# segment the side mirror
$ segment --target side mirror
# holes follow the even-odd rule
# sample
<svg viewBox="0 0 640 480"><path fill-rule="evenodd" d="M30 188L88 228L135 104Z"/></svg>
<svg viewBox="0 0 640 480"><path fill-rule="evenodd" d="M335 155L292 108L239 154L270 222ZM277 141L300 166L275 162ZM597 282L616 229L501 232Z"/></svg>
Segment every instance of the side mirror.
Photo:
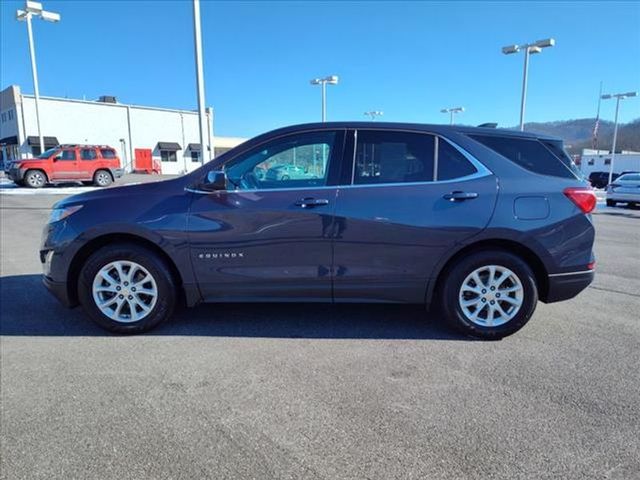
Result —
<svg viewBox="0 0 640 480"><path fill-rule="evenodd" d="M61 155L57 155L53 157L53 161L55 161L53 162L61 160Z"/></svg>
<svg viewBox="0 0 640 480"><path fill-rule="evenodd" d="M209 171L202 184L200 187L202 190L209 191L218 191L227 189L227 179L226 175L224 171Z"/></svg>

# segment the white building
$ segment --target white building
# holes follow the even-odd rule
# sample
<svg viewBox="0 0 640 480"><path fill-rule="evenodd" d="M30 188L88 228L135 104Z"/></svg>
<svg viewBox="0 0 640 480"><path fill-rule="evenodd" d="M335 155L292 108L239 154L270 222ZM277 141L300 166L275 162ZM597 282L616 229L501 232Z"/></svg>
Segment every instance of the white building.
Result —
<svg viewBox="0 0 640 480"><path fill-rule="evenodd" d="M117 150L124 168L128 171L138 170L143 171L158 170L162 173L177 174L190 171L200 166L201 152L197 111L169 109L117 103L115 97L102 97L97 101L90 101L50 97L39 97L40 123L46 149L61 144L87 144L110 145ZM0 136L1 160L7 160L30 157L41 153L35 112L35 99L33 95L22 94L18 86L10 86L0 93ZM206 108L207 133L205 161L243 142L243 138L213 137L213 113L211 108Z"/></svg>
<svg viewBox="0 0 640 480"><path fill-rule="evenodd" d="M583 149L579 159L581 171L587 178L591 172L598 171L608 172L610 168L612 154L607 150L603 150ZM626 171L640 172L640 152L628 151L622 151L616 152L614 160L613 172L619 174Z"/></svg>

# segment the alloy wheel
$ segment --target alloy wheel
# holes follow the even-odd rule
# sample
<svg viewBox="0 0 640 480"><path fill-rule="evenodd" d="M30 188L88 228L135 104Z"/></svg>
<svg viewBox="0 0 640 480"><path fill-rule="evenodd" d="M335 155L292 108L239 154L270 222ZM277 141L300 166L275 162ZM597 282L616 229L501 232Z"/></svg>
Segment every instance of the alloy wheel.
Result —
<svg viewBox="0 0 640 480"><path fill-rule="evenodd" d="M153 309L158 299L158 288L155 280L149 271L139 264L131 261L114 261L102 267L94 277L92 289L93 298L96 305L104 315L118 322L125 323L137 322L145 318Z"/></svg>
<svg viewBox="0 0 640 480"><path fill-rule="evenodd" d="M524 289L521 281L515 273L506 267L495 265L487 265L476 269L465 278L459 290L459 305L465 317L474 324L484 327L495 327L503 325L513 319L519 311L522 305L524 296Z"/></svg>

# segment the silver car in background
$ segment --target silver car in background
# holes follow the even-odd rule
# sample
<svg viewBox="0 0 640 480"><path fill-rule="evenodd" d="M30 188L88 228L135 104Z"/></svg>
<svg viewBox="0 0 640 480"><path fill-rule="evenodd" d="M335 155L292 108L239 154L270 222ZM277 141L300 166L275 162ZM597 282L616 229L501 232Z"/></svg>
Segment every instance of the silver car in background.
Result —
<svg viewBox="0 0 640 480"><path fill-rule="evenodd" d="M616 206L617 203L627 203L629 207L634 207L640 204L640 173L629 173L620 176L612 183L607 187L606 196L606 202L607 206Z"/></svg>

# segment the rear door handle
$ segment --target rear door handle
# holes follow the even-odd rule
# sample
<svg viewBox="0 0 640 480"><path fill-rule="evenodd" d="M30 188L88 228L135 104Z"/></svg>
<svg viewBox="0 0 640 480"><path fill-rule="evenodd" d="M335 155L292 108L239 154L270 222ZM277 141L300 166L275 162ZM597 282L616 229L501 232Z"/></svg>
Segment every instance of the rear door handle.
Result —
<svg viewBox="0 0 640 480"><path fill-rule="evenodd" d="M478 197L478 193L472 192L454 191L447 194L443 195L443 198L452 202L474 199Z"/></svg>
<svg viewBox="0 0 640 480"><path fill-rule="evenodd" d="M311 208L319 206L324 206L329 204L329 201L326 199L318 199L311 197L306 197L295 202L295 205L304 208Z"/></svg>

